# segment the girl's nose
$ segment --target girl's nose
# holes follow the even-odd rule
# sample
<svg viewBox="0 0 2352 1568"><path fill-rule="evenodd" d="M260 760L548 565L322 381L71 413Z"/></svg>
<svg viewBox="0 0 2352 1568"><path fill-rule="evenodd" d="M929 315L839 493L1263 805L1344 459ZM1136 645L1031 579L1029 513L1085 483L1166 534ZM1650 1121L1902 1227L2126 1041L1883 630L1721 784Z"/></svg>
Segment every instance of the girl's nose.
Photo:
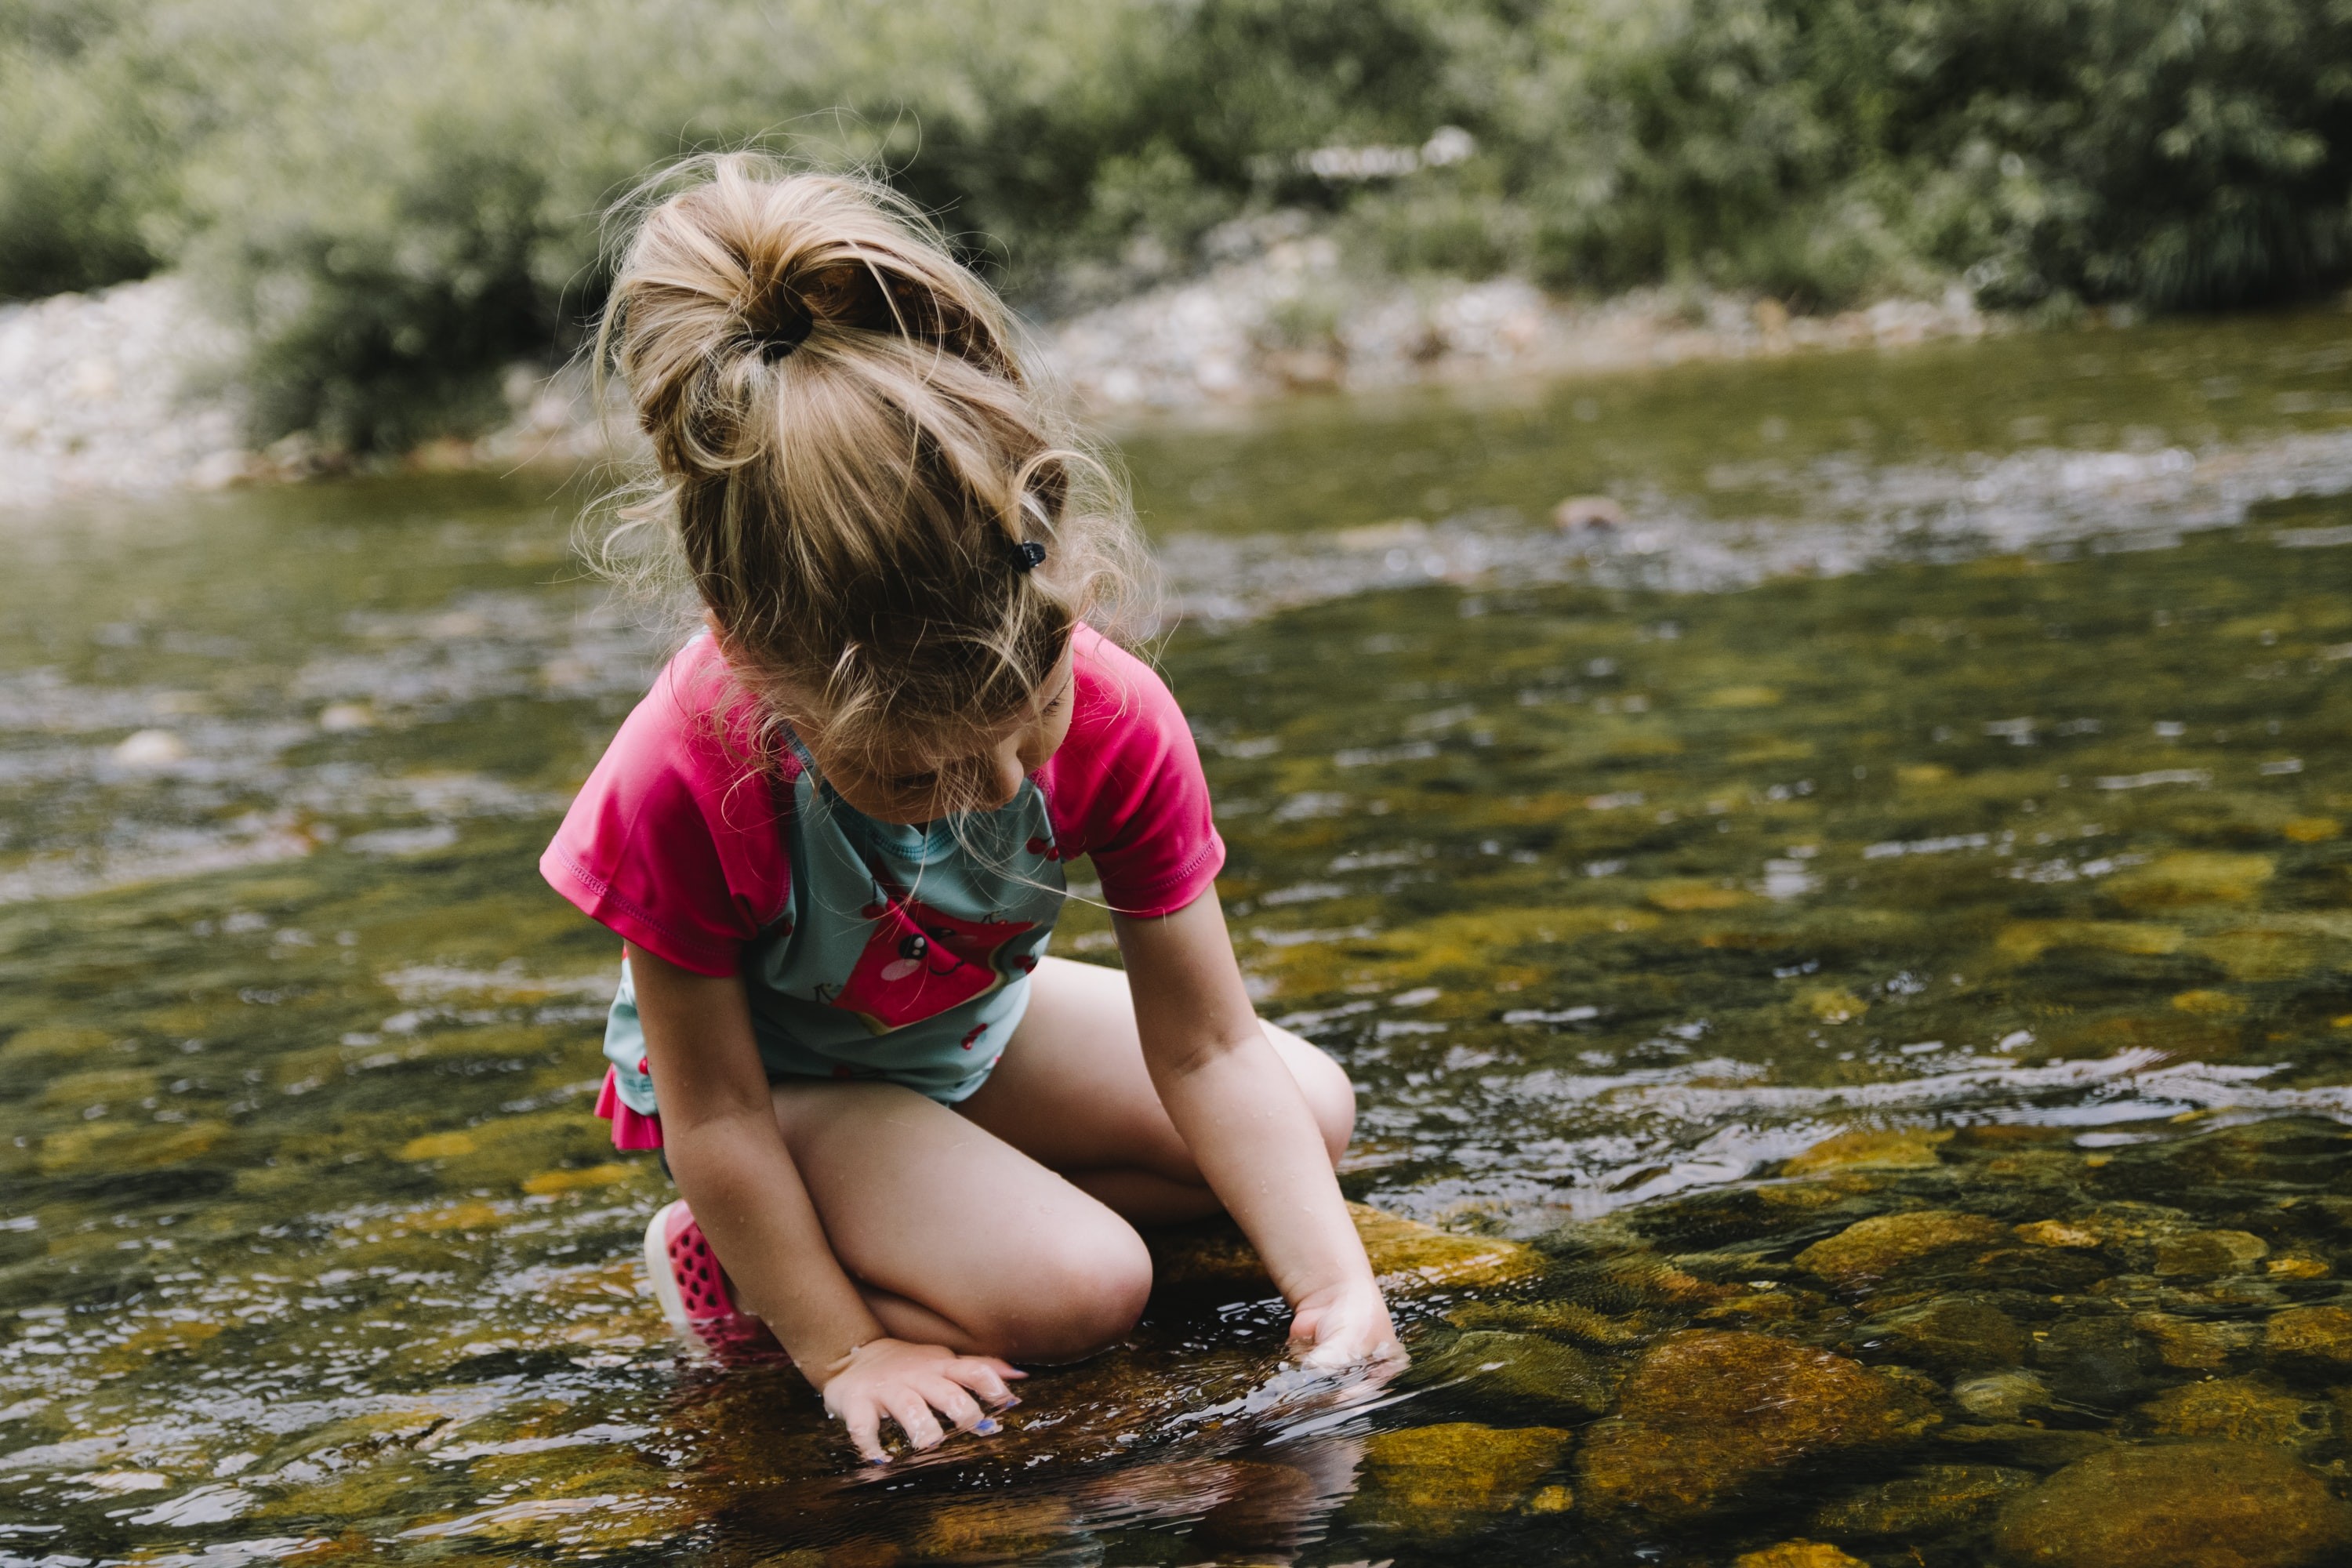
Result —
<svg viewBox="0 0 2352 1568"><path fill-rule="evenodd" d="M1009 804L1018 794L1024 773L1017 750L1009 749L994 754L988 782L991 808L999 808Z"/></svg>

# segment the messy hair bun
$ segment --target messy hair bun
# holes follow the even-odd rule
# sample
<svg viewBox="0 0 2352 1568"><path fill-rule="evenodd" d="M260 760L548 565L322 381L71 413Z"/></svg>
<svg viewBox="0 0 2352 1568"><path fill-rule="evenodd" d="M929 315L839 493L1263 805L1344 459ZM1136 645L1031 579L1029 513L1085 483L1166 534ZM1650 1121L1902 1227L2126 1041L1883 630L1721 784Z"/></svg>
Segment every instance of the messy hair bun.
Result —
<svg viewBox="0 0 2352 1568"><path fill-rule="evenodd" d="M664 174L629 211L633 223L597 337L598 363L622 376L655 466L622 531L656 531L690 579L738 677L821 745L863 752L988 730L1019 710L1058 660L1075 625L1129 598L1139 557L1131 515L1113 474L1057 426L1019 359L1005 308L912 206L885 186L851 177L793 172L748 153L698 158Z"/></svg>

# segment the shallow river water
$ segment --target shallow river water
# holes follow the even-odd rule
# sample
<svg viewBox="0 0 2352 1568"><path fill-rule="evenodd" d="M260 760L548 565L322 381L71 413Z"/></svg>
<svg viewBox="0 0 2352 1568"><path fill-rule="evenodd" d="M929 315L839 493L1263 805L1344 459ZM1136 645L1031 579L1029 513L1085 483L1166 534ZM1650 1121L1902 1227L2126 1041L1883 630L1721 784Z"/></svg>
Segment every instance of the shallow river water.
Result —
<svg viewBox="0 0 2352 1568"><path fill-rule="evenodd" d="M1348 1064L1363 1111L1345 1172L1417 1362L1376 1400L1334 1408L1277 1372L1283 1314L1244 1251L1213 1230L1159 1239L1164 1284L1130 1345L1080 1368L1040 1371L1002 1435L865 1474L789 1369L698 1364L666 1340L635 1255L667 1182L589 1114L614 946L538 882L534 857L662 645L570 563L571 501L538 480L382 479L0 522L0 1563L706 1562L741 1563L2139 1563L2315 1564L2352 1547L2352 314L2078 332L1294 408L1123 440L1180 610L1154 648L1199 732L1233 858L1220 889L1261 1006ZM1110 959L1103 917L1074 906L1055 950Z"/></svg>

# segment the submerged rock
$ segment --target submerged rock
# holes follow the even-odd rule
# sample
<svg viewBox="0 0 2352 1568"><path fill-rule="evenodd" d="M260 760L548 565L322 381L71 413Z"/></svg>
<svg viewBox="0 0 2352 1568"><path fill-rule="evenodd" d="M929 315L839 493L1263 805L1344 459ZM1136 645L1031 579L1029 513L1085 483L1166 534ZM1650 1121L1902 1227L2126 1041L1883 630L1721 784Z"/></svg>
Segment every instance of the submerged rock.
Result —
<svg viewBox="0 0 2352 1568"><path fill-rule="evenodd" d="M1528 1301L1500 1301L1469 1302L1447 1314L1448 1321L1465 1330L1496 1329L1558 1335L1589 1345L1615 1348L1636 1343L1654 1331L1640 1317L1613 1317L1571 1302L1553 1300Z"/></svg>
<svg viewBox="0 0 2352 1568"><path fill-rule="evenodd" d="M949 1503L931 1511L913 1535L909 1547L919 1561L1024 1561L1046 1554L1064 1542L1072 1521L1069 1503L1062 1498L1003 1496Z"/></svg>
<svg viewBox="0 0 2352 1568"><path fill-rule="evenodd" d="M2141 1417L2149 1431L2161 1436L2222 1438L2242 1442L2294 1447L2306 1447L2334 1436L2336 1412L2331 1403L2295 1393L2273 1378L2255 1375L2190 1383L2167 1391L2140 1407Z"/></svg>
<svg viewBox="0 0 2352 1568"><path fill-rule="evenodd" d="M2263 1350L2273 1362L2326 1373L2340 1373L2352 1369L2352 1309L2337 1306L2312 1306L2284 1310L2270 1317L2263 1334Z"/></svg>
<svg viewBox="0 0 2352 1568"><path fill-rule="evenodd" d="M2241 1230L2191 1231L2164 1238L2158 1243L2154 1268L2158 1275L2207 1279L2252 1272L2269 1256L2269 1245L2260 1237Z"/></svg>
<svg viewBox="0 0 2352 1568"><path fill-rule="evenodd" d="M1874 1216L1856 1223L1837 1235L1807 1247L1794 1259L1800 1268L1847 1289L1862 1287L1924 1258L1966 1247L1986 1247L2008 1239L2006 1228L1981 1215L1946 1210L1921 1210Z"/></svg>
<svg viewBox="0 0 2352 1568"><path fill-rule="evenodd" d="M1465 1383L1480 1394L1546 1404L1585 1415L1598 1415L1608 1408L1616 1381L1604 1363L1574 1348L1533 1335L1494 1331L1466 1331L1443 1351L1416 1363L1413 1374L1418 1379Z"/></svg>
<svg viewBox="0 0 2352 1568"><path fill-rule="evenodd" d="M1995 1538L2002 1557L2014 1564L2082 1568L2290 1568L2335 1561L2352 1545L2352 1509L2334 1496L2320 1477L2276 1448L2221 1442L2201 1442L2172 1446L2115 1448L2070 1466L2003 1510Z"/></svg>
<svg viewBox="0 0 2352 1568"><path fill-rule="evenodd" d="M1356 1518L1376 1527L1424 1535L1454 1533L1510 1510L1559 1463L1572 1441L1570 1432L1553 1427L1496 1428L1473 1423L1451 1423L1377 1434L1364 1442L1362 1486L1349 1510Z"/></svg>
<svg viewBox="0 0 2352 1568"><path fill-rule="evenodd" d="M1364 1205L1350 1204L1349 1211L1378 1277L1391 1289L1437 1286L1489 1288L1520 1282L1539 1276L1547 1267L1542 1255L1525 1244L1496 1238L1448 1233Z"/></svg>
<svg viewBox="0 0 2352 1568"><path fill-rule="evenodd" d="M2016 1366L2024 1359L2028 1341L2024 1331L2000 1309L1969 1297L1948 1296L1914 1307L1874 1316L1862 1331L1864 1339L1878 1343L1905 1361L1949 1373Z"/></svg>
<svg viewBox="0 0 2352 1568"><path fill-rule="evenodd" d="M2119 1441L2106 1431L2062 1428L2018 1423L2003 1423L1979 1426L1960 1425L1946 1427L1937 1434L1938 1439L1961 1450L1972 1459L1991 1463L2014 1465L2042 1471L2054 1470L2114 1448Z"/></svg>
<svg viewBox="0 0 2352 1568"><path fill-rule="evenodd" d="M1383 1287L1393 1291L1440 1287L1494 1287L1519 1282L1540 1275L1546 1265L1542 1255L1525 1244L1496 1238L1452 1234L1364 1205L1349 1204L1350 1215ZM1264 1266L1244 1236L1228 1221L1158 1231L1150 1237L1157 1285L1180 1289L1226 1287L1271 1292L1274 1288Z"/></svg>
<svg viewBox="0 0 2352 1568"><path fill-rule="evenodd" d="M2249 902L2273 873L2276 865L2272 856L2189 850L2161 856L2154 863L2114 876L2105 890L2109 898L2129 910L2139 911L2220 902Z"/></svg>
<svg viewBox="0 0 2352 1568"><path fill-rule="evenodd" d="M2262 1336L2259 1325L2239 1322L2214 1322L2149 1310L2134 1315L2133 1326L2147 1339L2163 1365L2182 1371L2218 1371L2226 1367L2233 1356L2251 1350Z"/></svg>
<svg viewBox="0 0 2352 1568"><path fill-rule="evenodd" d="M2146 1384L2152 1355L2130 1321L2118 1317L2079 1317L2060 1321L2048 1330L2036 1349L2036 1363L2053 1392L2063 1400L2100 1408L2113 1408L2130 1402Z"/></svg>
<svg viewBox="0 0 2352 1568"><path fill-rule="evenodd" d="M1955 1136L1950 1130L1910 1128L1848 1131L1824 1140L1787 1161L1780 1169L1784 1176L1815 1175L1843 1170L1927 1169L1938 1166L1937 1149Z"/></svg>
<svg viewBox="0 0 2352 1568"><path fill-rule="evenodd" d="M1633 1509L1668 1518L1696 1514L1728 1500L1749 1481L1814 1457L1856 1447L1875 1447L1916 1436L1939 1419L1918 1392L1847 1358L1758 1334L1695 1330L1673 1335L1649 1351L1622 1388L1617 1416L1591 1427L1580 1462L1580 1495L1597 1510Z"/></svg>
<svg viewBox="0 0 2352 1568"><path fill-rule="evenodd" d="M2003 1371L1955 1383L1950 1391L1954 1402L1971 1415L1989 1422L2014 1422L2029 1412L2048 1408L2053 1400L2049 1388L2038 1375L2025 1371Z"/></svg>
<svg viewBox="0 0 2352 1568"><path fill-rule="evenodd" d="M1780 1543L1759 1551L1743 1553L1734 1560L1734 1568L1868 1568L1865 1563L1833 1545L1801 1539Z"/></svg>
<svg viewBox="0 0 2352 1568"><path fill-rule="evenodd" d="M2036 1484L2038 1477L2028 1469L1989 1465L1953 1464L1925 1466L1906 1475L1826 1504L1813 1513L1811 1527L1824 1533L1852 1538L1906 1537L1945 1532L1969 1527L1989 1516L2006 1500Z"/></svg>

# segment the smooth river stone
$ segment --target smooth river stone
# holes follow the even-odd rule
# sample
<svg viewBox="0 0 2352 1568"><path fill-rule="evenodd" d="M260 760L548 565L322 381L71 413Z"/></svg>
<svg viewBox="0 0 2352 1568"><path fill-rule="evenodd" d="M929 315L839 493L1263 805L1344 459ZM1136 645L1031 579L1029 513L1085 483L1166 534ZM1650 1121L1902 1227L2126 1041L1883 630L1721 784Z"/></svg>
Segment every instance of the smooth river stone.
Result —
<svg viewBox="0 0 2352 1568"><path fill-rule="evenodd" d="M1535 1335L1493 1331L1465 1331L1443 1351L1416 1363L1414 1380L1464 1384L1477 1394L1552 1405L1568 1412L1595 1416L1608 1408L1616 1383L1605 1363L1576 1349Z"/></svg>
<svg viewBox="0 0 2352 1568"><path fill-rule="evenodd" d="M2285 1365L2329 1373L2352 1372L2352 1309L2336 1306L2311 1306L2284 1310L2270 1316L2262 1345L2269 1359Z"/></svg>
<svg viewBox="0 0 2352 1568"><path fill-rule="evenodd" d="M2147 1384L2154 1353L2130 1320L2116 1316L2083 1316L2059 1321L2045 1332L2036 1347L2037 1365L2059 1400L2110 1410L2131 1402Z"/></svg>
<svg viewBox="0 0 2352 1568"><path fill-rule="evenodd" d="M2186 1384L2168 1390L2141 1406L2138 1415L2149 1432L2163 1436L2215 1438L2289 1447L2305 1447L2331 1437L2336 1430L2336 1409L2329 1402L2296 1393L2268 1375L2252 1375Z"/></svg>
<svg viewBox="0 0 2352 1568"><path fill-rule="evenodd" d="M2021 1370L2010 1370L1957 1381L1950 1389L1952 1400L1967 1413L1983 1421L2015 1423L2028 1413L2049 1408L2053 1395L2039 1375Z"/></svg>
<svg viewBox="0 0 2352 1568"><path fill-rule="evenodd" d="M1714 1508L1753 1481L1809 1458L1854 1448L1879 1449L1916 1436L1939 1420L1919 1392L1842 1356L1758 1334L1696 1330L1669 1336L1645 1353L1621 1389L1617 1415L1589 1427L1580 1462L1580 1497L1598 1510L1631 1509L1671 1519Z"/></svg>
<svg viewBox="0 0 2352 1568"><path fill-rule="evenodd" d="M2269 1255L2268 1244L2250 1232L2221 1229L2187 1232L2165 1237L2158 1242L2154 1269L2159 1276L2210 1279L2253 1272Z"/></svg>
<svg viewBox="0 0 2352 1568"><path fill-rule="evenodd" d="M1801 1539L1780 1543L1759 1551L1743 1553L1734 1559L1734 1568L1868 1568L1866 1563L1833 1545Z"/></svg>
<svg viewBox="0 0 2352 1568"><path fill-rule="evenodd" d="M1552 1300L1525 1301L1507 1300L1468 1302L1447 1314L1448 1321L1465 1330L1494 1329L1561 1335L1583 1343L1612 1349L1630 1345L1648 1337L1652 1328L1640 1316L1613 1317L1571 1302Z"/></svg>
<svg viewBox="0 0 2352 1568"><path fill-rule="evenodd" d="M2352 1509L2336 1498L2319 1477L2280 1449L2220 1441L2113 1449L2071 1465L2003 1510L1995 1538L2003 1560L2022 1568L2302 1568L2341 1562L2352 1544Z"/></svg>
<svg viewBox="0 0 2352 1568"><path fill-rule="evenodd" d="M1793 1177L1848 1170L1927 1169L1939 1165L1937 1148L1954 1136L1950 1130L1911 1128L1848 1131L1822 1141L1784 1163L1780 1174Z"/></svg>
<svg viewBox="0 0 2352 1568"><path fill-rule="evenodd" d="M1999 1308L1969 1298L1948 1295L1919 1305L1874 1316L1858 1332L1866 1341L1874 1342L1899 1359L1948 1374L2013 1367L2023 1362L2029 1342L2025 1331Z"/></svg>
<svg viewBox="0 0 2352 1568"><path fill-rule="evenodd" d="M2010 1239L2005 1227L1984 1216L1947 1210L1922 1210L1873 1216L1800 1252L1794 1261L1801 1268L1848 1289L1864 1286L1927 1257L1961 1248L1990 1247Z"/></svg>
<svg viewBox="0 0 2352 1568"><path fill-rule="evenodd" d="M1545 1268L1544 1255L1523 1244L1489 1237L1452 1234L1364 1205L1349 1204L1349 1213L1383 1289L1402 1294L1428 1289L1493 1287L1513 1284L1538 1276ZM1271 1293L1273 1286L1263 1264L1244 1237L1227 1221L1155 1232L1150 1236L1158 1286L1185 1289L1223 1287Z"/></svg>
<svg viewBox="0 0 2352 1568"><path fill-rule="evenodd" d="M2125 909L2137 911L2220 902L2250 902L2273 873L2275 863L2270 856L2192 850L2162 856L2150 864L2116 875L2105 886L2106 896Z"/></svg>
<svg viewBox="0 0 2352 1568"><path fill-rule="evenodd" d="M1990 1465L1955 1464L1924 1466L1904 1476L1823 1505L1812 1516L1810 1527L1823 1533L1850 1538L1908 1537L1944 1533L1970 1525L1993 1512L2003 1500L2034 1485L2038 1478L2031 1470Z"/></svg>
<svg viewBox="0 0 2352 1568"><path fill-rule="evenodd" d="M1511 1509L1561 1461L1572 1440L1569 1431L1549 1427L1497 1428L1472 1423L1449 1423L1377 1434L1365 1440L1360 1488L1349 1511L1366 1523L1423 1536L1457 1533Z"/></svg>

